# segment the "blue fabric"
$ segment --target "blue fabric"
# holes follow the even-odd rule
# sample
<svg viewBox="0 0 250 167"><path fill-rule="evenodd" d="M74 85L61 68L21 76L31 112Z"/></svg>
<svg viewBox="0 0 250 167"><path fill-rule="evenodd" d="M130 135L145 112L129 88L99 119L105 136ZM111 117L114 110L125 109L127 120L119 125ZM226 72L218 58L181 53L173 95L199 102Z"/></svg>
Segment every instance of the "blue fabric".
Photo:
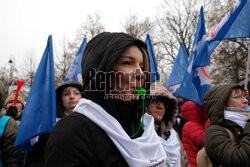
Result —
<svg viewBox="0 0 250 167"><path fill-rule="evenodd" d="M241 2L240 3L235 5L235 6L228 15L224 18L226 20L225 24L223 19L222 22L224 24L216 35L210 40L212 41L230 39L245 38L250 37L250 1L248 0L241 0Z"/></svg>
<svg viewBox="0 0 250 167"><path fill-rule="evenodd" d="M201 67L197 58L197 57L202 56L209 56L207 55L198 54L200 53L204 46L207 46L203 44L206 43L206 32L204 16L203 11L203 7L201 7L200 14L198 22L192 49L191 54L189 60L189 65L184 76L184 78L178 91L177 96L179 96L186 99L194 102L200 105L203 105L203 97L207 90L210 89L210 76L208 71L208 66L206 67ZM200 68L195 67L194 64L198 64ZM208 57L205 58L209 59Z"/></svg>
<svg viewBox="0 0 250 167"><path fill-rule="evenodd" d="M211 38L206 41L203 45L199 54L202 55L207 55L205 56L197 56L197 59L195 63L194 61L194 67L196 67L205 66L210 64L209 58L210 56L213 52L216 47L217 47L221 40L232 39L245 38L249 38L250 36L250 1L248 0L242 0L239 2L240 3L235 5L235 6L228 15L226 15L218 25L214 32L212 33Z"/></svg>
<svg viewBox="0 0 250 167"><path fill-rule="evenodd" d="M7 116L3 116L0 120L0 141L1 141L5 128L8 122L11 117ZM0 167L4 166L3 165L1 158L2 156L2 150L0 150Z"/></svg>
<svg viewBox="0 0 250 167"><path fill-rule="evenodd" d="M48 38L47 46L44 52L38 68L32 85L29 94L24 110L15 143L15 147L20 149L27 150L31 149L30 139L37 136L51 132L51 131L56 123L56 101L54 71L53 49L52 42L52 37L51 34Z"/></svg>
<svg viewBox="0 0 250 167"><path fill-rule="evenodd" d="M7 123L11 117L7 116L3 116L0 120L0 142L5 129L5 127Z"/></svg>
<svg viewBox="0 0 250 167"><path fill-rule="evenodd" d="M150 66L151 74L151 82L153 82L159 80L160 78L157 67L157 64L155 60L155 56L154 53L153 48L149 34L147 34L146 40L145 42L147 46L147 50L149 55Z"/></svg>
<svg viewBox="0 0 250 167"><path fill-rule="evenodd" d="M77 76L79 75L77 74L81 74L82 71L81 66L81 62L83 53L87 44L87 40L86 36L85 36L83 41L74 59L74 60L69 69L65 79L64 81L71 80L79 81Z"/></svg>
<svg viewBox="0 0 250 167"><path fill-rule="evenodd" d="M188 63L188 57L186 51L186 50L183 43L181 43L181 45L179 49L178 55L176 57L175 61L173 65L172 70L168 79L166 86L166 87L175 97L176 93L175 94L176 89L173 86L181 84L181 83L183 80L184 76L189 64Z"/></svg>

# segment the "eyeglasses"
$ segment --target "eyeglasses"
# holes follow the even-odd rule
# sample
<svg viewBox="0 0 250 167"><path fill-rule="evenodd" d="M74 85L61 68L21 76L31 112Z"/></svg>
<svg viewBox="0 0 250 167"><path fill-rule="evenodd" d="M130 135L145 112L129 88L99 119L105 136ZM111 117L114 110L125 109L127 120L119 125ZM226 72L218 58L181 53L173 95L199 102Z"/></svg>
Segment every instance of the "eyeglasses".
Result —
<svg viewBox="0 0 250 167"><path fill-rule="evenodd" d="M241 94L234 94L236 95L232 96L233 98L241 100L247 99L247 96L239 95Z"/></svg>
<svg viewBox="0 0 250 167"><path fill-rule="evenodd" d="M157 99L151 99L150 102L154 104L159 104L162 103L165 107L165 105L164 101L160 98L155 98Z"/></svg>

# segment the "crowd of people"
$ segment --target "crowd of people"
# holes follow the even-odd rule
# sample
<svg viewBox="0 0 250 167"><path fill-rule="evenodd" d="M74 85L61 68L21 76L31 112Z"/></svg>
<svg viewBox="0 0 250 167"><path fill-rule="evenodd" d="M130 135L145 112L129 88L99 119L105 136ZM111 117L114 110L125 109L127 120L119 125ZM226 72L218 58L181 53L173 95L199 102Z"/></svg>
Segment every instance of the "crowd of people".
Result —
<svg viewBox="0 0 250 167"><path fill-rule="evenodd" d="M56 92L57 114L57 123L50 134L40 135L38 140L29 152L25 152L14 147L15 140L25 104L25 98L20 90L16 99L16 91L11 91L3 104L0 116L0 129L1 151L0 166L19 167L23 166L28 167L82 166L91 167L123 167L127 166L136 167L184 167L209 166L202 158L206 152L212 166L236 166L245 167L250 166L250 113L245 109L249 107L247 97L249 92L239 85L233 84L212 87L204 96L203 107L191 101L181 101L172 95L167 89L156 82L150 83L150 66L146 43L125 33L113 33L105 32L99 34L89 41L82 56L82 83L75 81L66 81L57 87ZM206 151L201 153L202 148Z"/></svg>

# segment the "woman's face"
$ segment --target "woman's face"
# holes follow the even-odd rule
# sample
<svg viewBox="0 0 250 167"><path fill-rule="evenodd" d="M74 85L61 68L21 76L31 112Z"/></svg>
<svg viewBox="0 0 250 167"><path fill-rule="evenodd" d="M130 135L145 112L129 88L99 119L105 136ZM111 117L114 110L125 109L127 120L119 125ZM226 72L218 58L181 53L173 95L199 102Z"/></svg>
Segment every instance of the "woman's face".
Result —
<svg viewBox="0 0 250 167"><path fill-rule="evenodd" d="M143 55L139 48L137 46L133 45L127 48L122 54L114 66L112 70L114 72L111 76L111 94L128 95L132 95L136 93L136 88L143 87L145 80L145 75L143 71ZM121 97L124 99L129 99L131 98L127 98Z"/></svg>
<svg viewBox="0 0 250 167"><path fill-rule="evenodd" d="M157 98L155 99L150 100L149 104L148 105L147 110L148 114L152 115L157 123L161 122L165 113L165 106L163 101L162 100L162 99Z"/></svg>
<svg viewBox="0 0 250 167"><path fill-rule="evenodd" d="M82 97L81 93L80 92L77 88L69 86L70 87L67 87L63 90L61 94L63 106L64 107L64 111L68 114L70 114L74 111L73 110L78 103L79 101Z"/></svg>
<svg viewBox="0 0 250 167"><path fill-rule="evenodd" d="M232 91L231 95L230 95L227 103L227 107L234 107L244 109L247 107L248 107L248 100L246 98L246 92L244 90L240 89L236 89Z"/></svg>
<svg viewBox="0 0 250 167"><path fill-rule="evenodd" d="M15 105L18 111L22 111L24 108L23 104L18 100L16 101L16 105ZM14 105L14 100L9 101L6 105L7 111L9 107L13 105Z"/></svg>

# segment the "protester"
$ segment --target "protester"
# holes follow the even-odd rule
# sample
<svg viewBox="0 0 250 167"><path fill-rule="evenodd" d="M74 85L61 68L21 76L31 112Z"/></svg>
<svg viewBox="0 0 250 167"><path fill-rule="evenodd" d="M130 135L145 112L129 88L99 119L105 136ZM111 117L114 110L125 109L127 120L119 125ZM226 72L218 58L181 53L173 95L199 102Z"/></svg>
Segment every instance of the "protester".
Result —
<svg viewBox="0 0 250 167"><path fill-rule="evenodd" d="M81 93L82 91L82 84L76 81L70 80L64 82L60 85L57 87L56 92L57 112L57 118L58 120L68 115L70 115L77 104L82 97ZM40 167L42 164L42 160L44 156L44 152L45 148L49 135L50 134L45 134L40 136L38 141L32 148L27 157L26 163L25 167Z"/></svg>
<svg viewBox="0 0 250 167"><path fill-rule="evenodd" d="M150 100L148 100L147 105L147 113L153 116L154 117L155 129L162 142L164 148L169 159L169 166L174 167L182 167L189 166L189 164L188 159L180 139L177 132L173 129L173 126L176 120L177 111L178 105L177 100L166 88L162 86L157 83L152 83L151 90L150 94L152 95Z"/></svg>
<svg viewBox="0 0 250 167"><path fill-rule="evenodd" d="M191 167L197 167L196 158L198 152L204 145L204 136L205 130L210 123L205 108L191 101L187 101L182 105L181 110L184 119L187 121L184 126L182 130L182 141L183 145L188 157L189 161Z"/></svg>
<svg viewBox="0 0 250 167"><path fill-rule="evenodd" d="M70 114L74 111L73 110L78 103L82 96L81 91L82 93L82 87L81 83L78 82L73 80L69 80L62 83L56 90L57 109L57 118L61 118Z"/></svg>
<svg viewBox="0 0 250 167"><path fill-rule="evenodd" d="M204 97L204 105L208 114L211 124L205 132L204 143L205 149L214 166L218 166L220 165L224 166L237 167L249 167L250 165L250 113L247 113L246 108L248 105L248 101L246 98L247 94L245 90L241 86L233 84L223 85L215 87L207 91ZM232 141L229 134L226 129L228 129L233 135L235 141Z"/></svg>
<svg viewBox="0 0 250 167"><path fill-rule="evenodd" d="M150 78L149 73L149 62L145 43L125 33L113 33L105 32L98 35L88 42L82 57L83 99L81 99L71 115L63 118L58 122L53 130L46 146L45 155L43 166L49 167L52 166L68 166L102 167L141 166L158 166L156 167L166 166L167 156L154 129L154 121L152 117L144 113L142 99L136 93L136 88L145 88L148 94L150 85L149 82Z"/></svg>
<svg viewBox="0 0 250 167"><path fill-rule="evenodd" d="M19 90L17 99L16 104L14 104L14 100L16 95L16 89L14 89L14 90L10 92L6 99L4 104L4 108L2 109L2 113L5 115L9 116L16 120L17 125L19 125L21 120L22 115L25 105L25 98L22 92L20 91Z"/></svg>
<svg viewBox="0 0 250 167"><path fill-rule="evenodd" d="M14 119L8 116L6 116L1 113L0 114L0 158L0 166L9 167L7 166L16 167L21 167L23 164L24 156L24 152L21 150L16 149L14 146L16 136L18 131L18 127Z"/></svg>

